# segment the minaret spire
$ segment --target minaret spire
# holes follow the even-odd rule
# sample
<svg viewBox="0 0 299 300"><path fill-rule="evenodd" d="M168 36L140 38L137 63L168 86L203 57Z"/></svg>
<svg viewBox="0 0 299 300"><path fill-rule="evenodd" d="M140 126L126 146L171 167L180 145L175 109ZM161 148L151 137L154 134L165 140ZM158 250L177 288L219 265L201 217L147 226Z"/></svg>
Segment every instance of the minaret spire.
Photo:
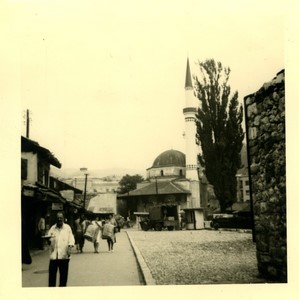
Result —
<svg viewBox="0 0 299 300"><path fill-rule="evenodd" d="M198 175L198 169L199 167L197 158L199 150L196 141L196 120L197 106L198 104L194 96L194 94L191 76L189 61L189 56L187 59L186 77L185 84L185 107L183 110L185 121L185 130L186 152L186 178L190 180L197 181L199 180Z"/></svg>
<svg viewBox="0 0 299 300"><path fill-rule="evenodd" d="M190 88L194 89L193 88L192 82L190 69L189 62L189 56L187 59L186 77L185 82L185 89Z"/></svg>

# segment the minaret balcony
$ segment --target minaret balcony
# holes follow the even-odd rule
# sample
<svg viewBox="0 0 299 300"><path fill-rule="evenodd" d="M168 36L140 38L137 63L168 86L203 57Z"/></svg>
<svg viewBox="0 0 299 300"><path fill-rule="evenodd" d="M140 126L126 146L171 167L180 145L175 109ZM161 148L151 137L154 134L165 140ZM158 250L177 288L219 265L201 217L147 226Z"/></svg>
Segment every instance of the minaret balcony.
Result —
<svg viewBox="0 0 299 300"><path fill-rule="evenodd" d="M184 114L189 113L197 113L197 108L195 107L186 107L188 108L184 108L183 111Z"/></svg>

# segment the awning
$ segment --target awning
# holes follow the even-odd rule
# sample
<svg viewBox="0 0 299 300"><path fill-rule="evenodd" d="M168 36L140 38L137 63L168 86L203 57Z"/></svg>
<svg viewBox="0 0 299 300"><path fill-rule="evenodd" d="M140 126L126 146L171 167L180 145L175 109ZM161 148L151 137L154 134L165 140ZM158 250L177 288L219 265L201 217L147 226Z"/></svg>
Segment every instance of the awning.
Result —
<svg viewBox="0 0 299 300"><path fill-rule="evenodd" d="M59 201L63 203L67 202L66 201L58 192L52 191L49 189L40 187L36 185L30 184L24 184L22 190L22 195L25 196L38 199L38 200L45 201Z"/></svg>
<svg viewBox="0 0 299 300"><path fill-rule="evenodd" d="M198 208L185 208L182 210L187 211L192 211L199 210L197 211L202 211L206 208L200 208L196 207Z"/></svg>
<svg viewBox="0 0 299 300"><path fill-rule="evenodd" d="M141 216L145 215L149 215L149 212L134 212L134 215Z"/></svg>

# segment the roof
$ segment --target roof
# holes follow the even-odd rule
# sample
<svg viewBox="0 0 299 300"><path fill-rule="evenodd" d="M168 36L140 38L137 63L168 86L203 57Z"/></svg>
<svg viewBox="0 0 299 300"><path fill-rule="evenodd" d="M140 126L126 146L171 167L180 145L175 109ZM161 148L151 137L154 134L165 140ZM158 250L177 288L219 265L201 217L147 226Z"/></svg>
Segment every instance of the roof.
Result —
<svg viewBox="0 0 299 300"><path fill-rule="evenodd" d="M189 58L187 58L186 76L185 83L185 88L193 88L191 77L191 75L189 63Z"/></svg>
<svg viewBox="0 0 299 300"><path fill-rule="evenodd" d="M36 142L30 139L21 136L21 151L24 152L30 152L39 153L47 159L50 164L58 168L61 168L61 164L55 156L47 149L43 147L42 147Z"/></svg>
<svg viewBox="0 0 299 300"><path fill-rule="evenodd" d="M154 160L152 168L162 167L173 166L185 167L186 165L186 161L185 154L177 150L175 150L171 149L163 152Z"/></svg>
<svg viewBox="0 0 299 300"><path fill-rule="evenodd" d="M190 191L184 189L179 186L173 182L171 181L163 181L161 182L154 182L147 185L138 189L132 191L127 194L129 195L123 195L123 197L129 196L143 196L148 195L177 194L190 194Z"/></svg>

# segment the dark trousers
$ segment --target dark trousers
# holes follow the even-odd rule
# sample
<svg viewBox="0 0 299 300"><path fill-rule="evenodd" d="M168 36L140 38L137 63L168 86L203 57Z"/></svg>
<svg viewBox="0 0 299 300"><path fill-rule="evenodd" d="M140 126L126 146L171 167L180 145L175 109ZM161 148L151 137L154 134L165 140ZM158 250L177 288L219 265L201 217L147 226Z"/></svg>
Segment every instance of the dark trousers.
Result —
<svg viewBox="0 0 299 300"><path fill-rule="evenodd" d="M59 286L61 287L65 287L67 283L68 274L69 260L70 259L59 259L55 260L50 260L49 267L49 287L55 287L56 285L56 279L57 271L59 268L59 273L60 277Z"/></svg>
<svg viewBox="0 0 299 300"><path fill-rule="evenodd" d="M111 250L113 250L113 244L114 244L113 240L109 237L107 240L108 248L109 252Z"/></svg>

